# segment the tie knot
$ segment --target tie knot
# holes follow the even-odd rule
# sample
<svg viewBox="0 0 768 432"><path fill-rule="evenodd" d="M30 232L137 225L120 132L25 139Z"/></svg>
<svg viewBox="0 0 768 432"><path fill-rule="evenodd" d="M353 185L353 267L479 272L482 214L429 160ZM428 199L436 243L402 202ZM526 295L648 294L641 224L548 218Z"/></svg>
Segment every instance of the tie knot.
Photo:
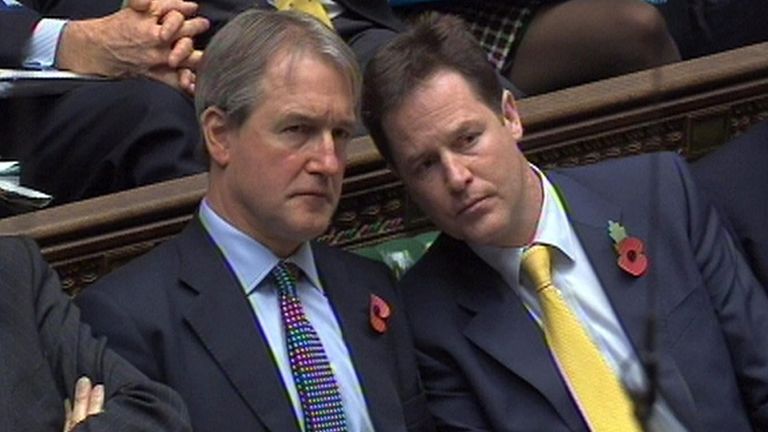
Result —
<svg viewBox="0 0 768 432"><path fill-rule="evenodd" d="M296 286L295 285L298 279L299 273L299 268L293 263L281 261L272 269L271 273L275 280L278 288L281 293L295 295Z"/></svg>
<svg viewBox="0 0 768 432"><path fill-rule="evenodd" d="M546 287L552 285L551 270L551 254L550 250L546 245L536 244L530 247L523 253L521 267L531 280L535 286L536 291L539 292Z"/></svg>

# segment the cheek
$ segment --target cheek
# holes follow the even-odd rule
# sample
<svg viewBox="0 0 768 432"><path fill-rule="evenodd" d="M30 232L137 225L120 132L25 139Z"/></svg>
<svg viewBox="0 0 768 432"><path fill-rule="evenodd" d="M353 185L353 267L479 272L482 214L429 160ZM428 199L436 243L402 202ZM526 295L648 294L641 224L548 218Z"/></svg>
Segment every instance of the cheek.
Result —
<svg viewBox="0 0 768 432"><path fill-rule="evenodd" d="M411 189L411 194L423 212L433 218L443 219L447 218L448 209L450 205L450 198L447 193L444 193L439 187L435 186L436 187L426 187L415 189Z"/></svg>

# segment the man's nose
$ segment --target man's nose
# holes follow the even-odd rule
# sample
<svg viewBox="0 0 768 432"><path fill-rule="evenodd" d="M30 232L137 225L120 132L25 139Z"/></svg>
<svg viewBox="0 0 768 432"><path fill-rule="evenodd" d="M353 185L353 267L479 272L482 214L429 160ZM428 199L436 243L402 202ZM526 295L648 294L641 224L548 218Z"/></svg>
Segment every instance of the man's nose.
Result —
<svg viewBox="0 0 768 432"><path fill-rule="evenodd" d="M464 190L472 178L472 173L463 159L460 155L448 154L443 157L443 161L445 181L450 190L457 192Z"/></svg>
<svg viewBox="0 0 768 432"><path fill-rule="evenodd" d="M344 144L338 143L331 131L323 131L318 138L320 140L312 150L312 156L308 168L310 171L329 176L337 175L344 168L345 162L345 155L342 147Z"/></svg>

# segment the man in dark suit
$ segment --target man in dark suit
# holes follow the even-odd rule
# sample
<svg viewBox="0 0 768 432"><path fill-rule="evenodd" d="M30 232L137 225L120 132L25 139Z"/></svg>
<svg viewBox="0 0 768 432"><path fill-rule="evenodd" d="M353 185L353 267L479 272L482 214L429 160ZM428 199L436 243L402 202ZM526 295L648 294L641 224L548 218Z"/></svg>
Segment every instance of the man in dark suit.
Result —
<svg viewBox="0 0 768 432"><path fill-rule="evenodd" d="M401 287L417 349L417 356L431 411L444 430L545 431L630 430L748 430L768 428L768 300L710 205L698 193L684 162L674 155L662 153L543 173L527 162L517 146L523 130L514 102L494 81L492 71L477 60L481 49L450 19L427 19L381 50L366 69L362 116L379 148L402 179L411 196L443 233L403 279Z"/></svg>
<svg viewBox="0 0 768 432"><path fill-rule="evenodd" d="M57 69L106 77L111 80L70 83L63 89L61 81L38 87L31 93L23 92L18 83L10 83L10 97L5 82L0 90L0 153L3 157L22 160L21 184L53 194L55 203L63 203L204 171L204 163L195 156L200 137L191 100L179 90L190 86L192 70L201 53L193 50L191 38L209 28L207 20L193 17L197 4L178 0L132 0L121 10L119 1L88 2L56 0L19 3L14 0L0 0L0 68ZM67 17L67 21L43 17Z"/></svg>
<svg viewBox="0 0 768 432"><path fill-rule="evenodd" d="M714 152L691 164L691 171L699 184L726 218L733 230L735 238L739 241L750 264L756 275L767 288L768 286L768 231L765 224L768 219L768 171L766 167L768 160L768 122L762 122Z"/></svg>
<svg viewBox="0 0 768 432"><path fill-rule="evenodd" d="M196 217L179 236L101 280L78 298L86 319L140 370L178 390L189 406L195 431L270 431L329 430L301 425L317 420L305 389L311 387L291 352L296 319L311 328L317 370L322 370L334 414L345 426L333 430L426 431L431 429L409 334L388 270L383 265L309 241L326 230L339 199L345 159L345 147L355 127L360 78L357 62L348 47L324 25L306 14L251 10L235 18L212 39L204 54L197 83L196 102L210 160L209 189ZM293 278L293 292L280 284Z"/></svg>
<svg viewBox="0 0 768 432"><path fill-rule="evenodd" d="M350 46L357 57L361 67L364 67L379 47L393 38L399 31L403 30L405 26L394 14L392 9L386 0L320 0L330 19L335 30L344 41ZM197 41L203 47L215 33L232 18L240 12L255 5L260 8L267 9L274 9L279 2L278 0L257 0L253 1L235 0L205 0L200 2L200 14L210 20L212 28Z"/></svg>
<svg viewBox="0 0 768 432"><path fill-rule="evenodd" d="M64 400L74 396L77 379L84 375L103 385L101 398L105 401L102 412L81 411L76 404L75 411L80 413L69 426L74 426L78 419L76 431L190 431L186 410L178 395L164 386L150 381L124 360L105 348L105 341L94 339L88 326L81 323L79 311L62 291L57 277L44 261L34 243L28 239L0 237L0 256L4 257L0 270L0 376L0 430L19 432L60 432L65 420ZM83 419L83 412L92 414Z"/></svg>

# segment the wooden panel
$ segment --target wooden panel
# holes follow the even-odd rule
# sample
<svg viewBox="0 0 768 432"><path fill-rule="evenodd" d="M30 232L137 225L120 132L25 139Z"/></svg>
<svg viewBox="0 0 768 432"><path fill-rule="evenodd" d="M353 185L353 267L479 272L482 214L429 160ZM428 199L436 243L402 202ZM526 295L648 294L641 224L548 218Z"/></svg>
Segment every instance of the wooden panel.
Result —
<svg viewBox="0 0 768 432"><path fill-rule="evenodd" d="M603 159L659 150L673 150L691 158L699 156L760 120L768 118L768 42L732 51L521 100L518 104L526 131L521 146L531 161L542 167L566 166L596 162ZM74 292L120 264L146 251L159 242L178 232L191 217L206 187L206 175L202 174L120 193L0 220L0 234L27 234L38 241L46 257L61 274L67 288ZM367 137L353 140L348 153L348 165L342 199L331 226L320 240L343 247L355 247L430 228L429 224L405 195L401 185L388 169Z"/></svg>

